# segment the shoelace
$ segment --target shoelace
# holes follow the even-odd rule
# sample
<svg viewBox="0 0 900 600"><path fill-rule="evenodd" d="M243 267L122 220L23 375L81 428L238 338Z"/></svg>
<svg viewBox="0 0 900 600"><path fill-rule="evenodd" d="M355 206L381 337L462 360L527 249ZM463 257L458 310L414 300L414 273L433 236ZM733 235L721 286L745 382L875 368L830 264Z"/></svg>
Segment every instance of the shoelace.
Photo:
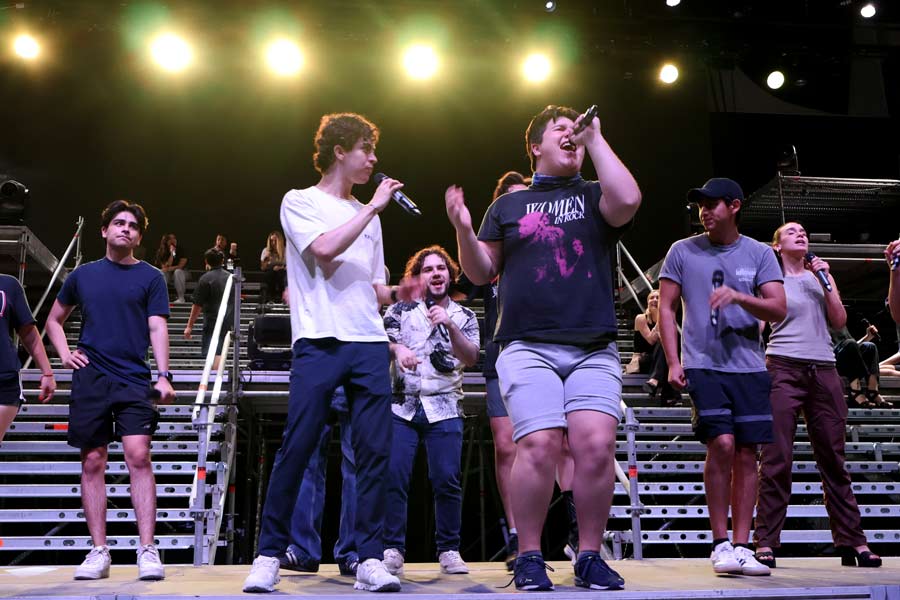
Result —
<svg viewBox="0 0 900 600"><path fill-rule="evenodd" d="M590 561L584 570L589 571L591 567L595 565L599 568L620 579L622 579L620 575L603 562L603 563L596 561L602 561L602 557L598 554L585 554L580 560Z"/></svg>
<svg viewBox="0 0 900 600"><path fill-rule="evenodd" d="M100 561L104 561L104 552L102 549L94 547L89 553L86 557L84 562L93 564Z"/></svg>
<svg viewBox="0 0 900 600"><path fill-rule="evenodd" d="M555 572L554 568L545 562L543 561L542 557L536 556L528 556L523 558L523 560L538 561L542 562L543 566L546 571ZM507 584L503 586L494 586L498 589L504 589L510 586L515 580L515 570L514 568L513 576Z"/></svg>
<svg viewBox="0 0 900 600"><path fill-rule="evenodd" d="M159 563L161 562L156 548L150 545L141 547L139 554L139 559L149 560L153 562Z"/></svg>

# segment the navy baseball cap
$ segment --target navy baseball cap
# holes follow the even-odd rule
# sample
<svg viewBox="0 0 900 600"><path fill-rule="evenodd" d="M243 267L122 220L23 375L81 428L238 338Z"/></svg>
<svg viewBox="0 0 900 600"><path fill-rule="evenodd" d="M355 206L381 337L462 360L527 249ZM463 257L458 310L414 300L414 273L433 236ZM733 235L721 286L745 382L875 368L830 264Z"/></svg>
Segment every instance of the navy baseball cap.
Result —
<svg viewBox="0 0 900 600"><path fill-rule="evenodd" d="M738 199L744 202L744 194L739 184L732 179L724 178L712 178L707 181L702 188L694 188L688 191L687 198L690 202L698 202L703 198L721 198L727 201Z"/></svg>

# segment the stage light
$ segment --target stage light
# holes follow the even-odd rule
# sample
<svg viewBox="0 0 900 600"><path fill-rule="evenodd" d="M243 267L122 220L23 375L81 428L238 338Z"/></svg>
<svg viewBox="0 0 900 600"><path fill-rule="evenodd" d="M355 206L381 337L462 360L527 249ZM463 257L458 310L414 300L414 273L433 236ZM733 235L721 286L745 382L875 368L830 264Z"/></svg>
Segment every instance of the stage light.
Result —
<svg viewBox="0 0 900 600"><path fill-rule="evenodd" d="M785 78L784 74L780 71L777 70L770 73L767 78L766 82L769 88L776 90L782 87L785 82Z"/></svg>
<svg viewBox="0 0 900 600"><path fill-rule="evenodd" d="M422 80L431 78L436 73L439 61L437 55L432 47L424 45L414 45L407 50L404 56L404 65L410 77Z"/></svg>
<svg viewBox="0 0 900 600"><path fill-rule="evenodd" d="M522 67L523 75L527 81L536 83L545 81L549 77L552 67L550 60L546 55L536 53L528 56L523 63Z"/></svg>
<svg viewBox="0 0 900 600"><path fill-rule="evenodd" d="M30 193L27 187L20 182L9 179L0 184L0 224L5 225L17 225L23 223Z"/></svg>
<svg viewBox="0 0 900 600"><path fill-rule="evenodd" d="M34 60L40 55L40 46L37 40L33 37L27 34L21 34L15 38L13 45L14 52L20 57L27 60Z"/></svg>
<svg viewBox="0 0 900 600"><path fill-rule="evenodd" d="M877 10L875 4L869 3L861 7L860 11L860 15L864 18L871 18L876 14Z"/></svg>
<svg viewBox="0 0 900 600"><path fill-rule="evenodd" d="M184 70L193 60L193 52L189 44L183 39L174 34L168 33L158 37L151 43L151 53L155 61L164 69L168 71L175 72Z"/></svg>
<svg viewBox="0 0 900 600"><path fill-rule="evenodd" d="M269 45L266 53L269 66L276 74L283 76L289 76L297 74L303 66L304 62L304 57L299 47L292 41L285 39L279 39Z"/></svg>
<svg viewBox="0 0 900 600"><path fill-rule="evenodd" d="M544 7L545 11L549 12L553 12L556 10L557 6L557 2L550 0L546 0L548 1L544 2Z"/></svg>
<svg viewBox="0 0 900 600"><path fill-rule="evenodd" d="M668 85L674 83L678 79L679 75L679 71L677 67L671 63L667 63L660 69L659 76L659 80Z"/></svg>
<svg viewBox="0 0 900 600"><path fill-rule="evenodd" d="M678 6L680 4L681 0L666 0L666 2L667 6L672 7Z"/></svg>

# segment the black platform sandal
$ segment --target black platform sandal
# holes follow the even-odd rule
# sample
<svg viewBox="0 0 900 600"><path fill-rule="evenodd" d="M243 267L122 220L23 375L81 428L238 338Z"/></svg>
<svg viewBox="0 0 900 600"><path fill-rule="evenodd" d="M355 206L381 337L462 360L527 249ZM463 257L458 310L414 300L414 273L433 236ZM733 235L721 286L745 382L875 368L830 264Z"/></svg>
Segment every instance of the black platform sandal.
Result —
<svg viewBox="0 0 900 600"><path fill-rule="evenodd" d="M877 568L882 566L882 558L870 551L857 552L853 547L839 547L837 549L841 557L841 562L842 566L856 566L864 568Z"/></svg>
<svg viewBox="0 0 900 600"><path fill-rule="evenodd" d="M869 401L867 397L867 392L864 388L853 389L852 384L848 387L847 396L847 403L850 408L860 408L867 409L878 408L875 404Z"/></svg>
<svg viewBox="0 0 900 600"><path fill-rule="evenodd" d="M772 569L776 568L776 559L773 551L769 550L769 551L756 552L754 556L759 563L764 565Z"/></svg>
<svg viewBox="0 0 900 600"><path fill-rule="evenodd" d="M894 407L893 403L887 401L881 396L879 390L866 390L865 395L867 402L877 408L892 408Z"/></svg>

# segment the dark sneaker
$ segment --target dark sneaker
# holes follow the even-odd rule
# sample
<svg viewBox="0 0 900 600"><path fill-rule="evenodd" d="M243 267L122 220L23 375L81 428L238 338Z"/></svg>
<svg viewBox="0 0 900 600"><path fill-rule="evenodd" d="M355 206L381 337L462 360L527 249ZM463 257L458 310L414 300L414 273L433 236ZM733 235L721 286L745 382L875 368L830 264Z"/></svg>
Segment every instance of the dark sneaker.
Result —
<svg viewBox="0 0 900 600"><path fill-rule="evenodd" d="M624 580L617 572L610 568L598 553L592 553L585 552L578 559L575 565L575 585L596 590L618 590L624 588Z"/></svg>
<svg viewBox="0 0 900 600"><path fill-rule="evenodd" d="M518 538L516 534L510 534L506 548L507 554L505 560L507 571L513 572L518 553Z"/></svg>
<svg viewBox="0 0 900 600"><path fill-rule="evenodd" d="M297 554L293 549L289 547L284 555L280 559L280 568L300 572L316 573L319 569L319 563L306 556Z"/></svg>
<svg viewBox="0 0 900 600"><path fill-rule="evenodd" d="M514 580L516 589L526 591L549 591L554 590L554 586L546 574L547 570L553 571L553 568L546 564L541 555L530 555L526 556L519 556L516 561L514 571Z"/></svg>
<svg viewBox="0 0 900 600"><path fill-rule="evenodd" d="M358 558L351 556L338 562L339 573L343 576L352 577L356 577L359 562Z"/></svg>

